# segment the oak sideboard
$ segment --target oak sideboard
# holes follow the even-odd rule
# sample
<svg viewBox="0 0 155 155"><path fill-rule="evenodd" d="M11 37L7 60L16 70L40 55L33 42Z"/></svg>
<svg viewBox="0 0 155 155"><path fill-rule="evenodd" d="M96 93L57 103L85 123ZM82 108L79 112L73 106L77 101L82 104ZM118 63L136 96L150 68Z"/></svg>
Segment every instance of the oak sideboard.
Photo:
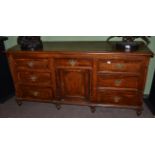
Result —
<svg viewBox="0 0 155 155"><path fill-rule="evenodd" d="M43 42L43 50L33 51L22 51L18 45L11 48L7 51L7 54L16 92L16 99L18 104L21 105L23 101L34 101L38 102L51 103L55 104L58 109L60 109L61 105L68 104L84 106L89 106L92 112L94 112L97 106L123 108L130 108L136 110L137 114L141 114L143 105L143 94L145 86L150 57L154 55L145 44L141 43L139 50L130 52L118 50L115 47L115 42L90 41L80 42L74 41L76 42Z"/></svg>

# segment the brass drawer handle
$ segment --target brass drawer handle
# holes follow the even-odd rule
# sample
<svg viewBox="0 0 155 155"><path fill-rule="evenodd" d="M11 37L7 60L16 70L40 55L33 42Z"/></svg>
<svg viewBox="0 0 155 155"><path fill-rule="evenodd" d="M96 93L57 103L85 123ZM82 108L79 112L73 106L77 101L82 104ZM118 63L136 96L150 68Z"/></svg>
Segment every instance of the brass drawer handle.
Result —
<svg viewBox="0 0 155 155"><path fill-rule="evenodd" d="M114 102L117 103L121 100L121 97L117 96L114 97Z"/></svg>
<svg viewBox="0 0 155 155"><path fill-rule="evenodd" d="M123 64L119 63L115 65L117 66L116 67L119 69L122 69L126 66Z"/></svg>
<svg viewBox="0 0 155 155"><path fill-rule="evenodd" d="M76 60L72 59L70 61L69 59L69 63L71 66L75 66L77 62Z"/></svg>
<svg viewBox="0 0 155 155"><path fill-rule="evenodd" d="M30 67L33 67L34 66L34 62L31 61L26 64Z"/></svg>
<svg viewBox="0 0 155 155"><path fill-rule="evenodd" d="M115 86L120 86L122 84L122 80L115 80L114 84L115 82Z"/></svg>
<svg viewBox="0 0 155 155"><path fill-rule="evenodd" d="M34 93L33 91L33 94L35 97L39 95L39 92L35 91Z"/></svg>
<svg viewBox="0 0 155 155"><path fill-rule="evenodd" d="M30 77L31 81L35 82L37 78L37 76L32 76Z"/></svg>

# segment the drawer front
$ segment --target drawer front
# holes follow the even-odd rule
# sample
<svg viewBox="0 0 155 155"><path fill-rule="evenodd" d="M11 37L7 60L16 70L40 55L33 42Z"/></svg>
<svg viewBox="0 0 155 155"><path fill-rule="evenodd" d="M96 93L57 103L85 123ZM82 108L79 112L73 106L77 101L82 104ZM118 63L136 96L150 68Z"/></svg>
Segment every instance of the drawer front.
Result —
<svg viewBox="0 0 155 155"><path fill-rule="evenodd" d="M60 59L55 59L55 62L56 66L60 66L58 67L62 66L66 67L64 66L71 67L79 67L77 66L81 67L79 66L84 67L88 67L92 66L92 62L91 61L87 59L83 59L69 58L58 58Z"/></svg>
<svg viewBox="0 0 155 155"><path fill-rule="evenodd" d="M98 75L97 78L97 86L100 87L109 87L124 88L131 88L138 89L138 76L132 76L124 75L108 74L101 74L103 75Z"/></svg>
<svg viewBox="0 0 155 155"><path fill-rule="evenodd" d="M20 86L20 94L21 94L20 96L25 99L44 100L52 100L53 97L52 90L48 88L37 88L24 86Z"/></svg>
<svg viewBox="0 0 155 155"><path fill-rule="evenodd" d="M97 101L104 104L122 105L133 106L139 105L141 104L140 100L140 96L137 92L121 91L114 91L104 90L106 91L101 91L97 93Z"/></svg>
<svg viewBox="0 0 155 155"><path fill-rule="evenodd" d="M15 64L18 70L19 69L49 69L49 64L48 59L15 59Z"/></svg>
<svg viewBox="0 0 155 155"><path fill-rule="evenodd" d="M49 73L45 73L29 72L19 72L18 75L18 82L20 82L22 84L29 84L40 85L51 86L52 84L51 78L51 74Z"/></svg>
<svg viewBox="0 0 155 155"><path fill-rule="evenodd" d="M122 72L139 72L141 68L141 62L136 60L119 60L111 59L109 60L100 60L98 63L98 71L107 71Z"/></svg>

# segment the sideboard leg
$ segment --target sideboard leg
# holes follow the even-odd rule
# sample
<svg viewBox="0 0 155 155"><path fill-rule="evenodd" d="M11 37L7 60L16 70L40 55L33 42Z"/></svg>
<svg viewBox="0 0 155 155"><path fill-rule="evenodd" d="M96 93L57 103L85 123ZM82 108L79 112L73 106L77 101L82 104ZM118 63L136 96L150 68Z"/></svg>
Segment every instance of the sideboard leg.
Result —
<svg viewBox="0 0 155 155"><path fill-rule="evenodd" d="M140 116L142 113L142 109L138 109L136 110L137 116Z"/></svg>
<svg viewBox="0 0 155 155"><path fill-rule="evenodd" d="M22 105L22 101L17 99L16 100L16 104L17 102L18 106L21 106Z"/></svg>
<svg viewBox="0 0 155 155"><path fill-rule="evenodd" d="M60 104L56 104L57 111L58 110L62 109L61 108L61 105Z"/></svg>
<svg viewBox="0 0 155 155"><path fill-rule="evenodd" d="M94 106L90 106L91 112L94 113L95 113L96 109L96 107Z"/></svg>

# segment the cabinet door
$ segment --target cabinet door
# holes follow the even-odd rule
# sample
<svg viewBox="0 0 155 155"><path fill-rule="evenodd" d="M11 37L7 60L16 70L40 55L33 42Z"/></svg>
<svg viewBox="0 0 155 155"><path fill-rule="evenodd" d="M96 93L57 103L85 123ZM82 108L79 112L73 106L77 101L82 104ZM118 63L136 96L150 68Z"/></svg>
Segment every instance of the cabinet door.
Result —
<svg viewBox="0 0 155 155"><path fill-rule="evenodd" d="M90 85L91 75L91 71L87 69L68 69L62 68L64 69L57 69L57 83L58 89L57 93L61 101L88 101L90 96L90 89L91 83Z"/></svg>

